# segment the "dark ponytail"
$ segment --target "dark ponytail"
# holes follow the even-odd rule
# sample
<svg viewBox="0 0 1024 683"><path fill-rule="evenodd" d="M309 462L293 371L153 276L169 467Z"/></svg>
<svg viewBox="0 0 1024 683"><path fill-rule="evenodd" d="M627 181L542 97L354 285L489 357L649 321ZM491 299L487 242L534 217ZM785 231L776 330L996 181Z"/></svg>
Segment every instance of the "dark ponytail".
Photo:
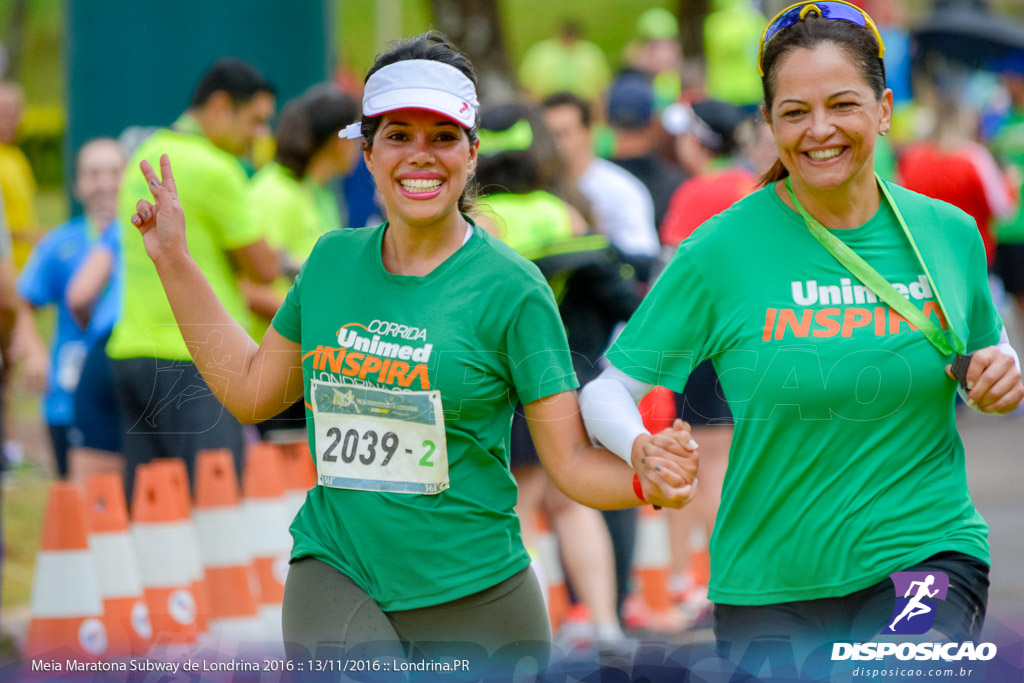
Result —
<svg viewBox="0 0 1024 683"><path fill-rule="evenodd" d="M359 116L360 106L354 97L343 92L332 84L320 84L312 87L286 105L279 119L276 131L277 146L276 160L299 180L304 177L313 158L329 142L333 142L339 132L350 122Z"/></svg>
<svg viewBox="0 0 1024 683"><path fill-rule="evenodd" d="M759 186L763 187L784 179L789 176L789 172L780 159L776 159L770 169L759 178Z"/></svg>

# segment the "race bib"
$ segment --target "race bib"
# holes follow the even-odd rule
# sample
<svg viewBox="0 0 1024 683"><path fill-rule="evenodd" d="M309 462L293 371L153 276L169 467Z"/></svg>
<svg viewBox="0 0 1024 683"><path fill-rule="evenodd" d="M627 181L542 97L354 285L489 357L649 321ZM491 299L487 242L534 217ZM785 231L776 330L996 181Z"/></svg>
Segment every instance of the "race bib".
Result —
<svg viewBox="0 0 1024 683"><path fill-rule="evenodd" d="M319 485L333 488L432 495L450 488L444 419L439 391L400 391L311 380L310 392L315 434L315 453Z"/></svg>

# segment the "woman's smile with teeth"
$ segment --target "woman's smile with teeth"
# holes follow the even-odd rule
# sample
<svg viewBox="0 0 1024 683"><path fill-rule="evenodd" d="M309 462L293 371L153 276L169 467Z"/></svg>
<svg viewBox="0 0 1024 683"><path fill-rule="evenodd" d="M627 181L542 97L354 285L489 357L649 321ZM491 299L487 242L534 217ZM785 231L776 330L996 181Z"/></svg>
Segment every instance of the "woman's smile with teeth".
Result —
<svg viewBox="0 0 1024 683"><path fill-rule="evenodd" d="M437 189L444 182L440 179L403 179L399 182L405 190L412 193L425 192L429 192Z"/></svg>
<svg viewBox="0 0 1024 683"><path fill-rule="evenodd" d="M836 147L823 150L812 150L807 152L808 156L815 160L822 161L833 158L841 154L845 148L842 147Z"/></svg>

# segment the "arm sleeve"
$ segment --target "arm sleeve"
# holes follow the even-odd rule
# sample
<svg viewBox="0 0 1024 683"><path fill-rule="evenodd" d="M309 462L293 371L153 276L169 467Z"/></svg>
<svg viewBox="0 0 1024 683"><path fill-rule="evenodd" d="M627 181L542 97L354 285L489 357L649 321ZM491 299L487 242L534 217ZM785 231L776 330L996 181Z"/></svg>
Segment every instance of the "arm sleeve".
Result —
<svg viewBox="0 0 1024 683"><path fill-rule="evenodd" d="M639 435L648 433L638 409L639 401L653 389L652 385L635 380L613 366L609 366L596 378L585 386L580 394L580 405L586 427L592 438L627 462L631 462L632 445Z"/></svg>
<svg viewBox="0 0 1024 683"><path fill-rule="evenodd" d="M647 384L664 386L678 393L682 391L692 369L712 352L710 335L715 319L712 293L696 265L689 246L685 242L606 355L610 363L634 379Z"/></svg>
<svg viewBox="0 0 1024 683"><path fill-rule="evenodd" d="M997 347L1001 351L1011 356L1018 371L1020 370L1020 361L1017 353L1010 343L1005 328L1002 331Z"/></svg>
<svg viewBox="0 0 1024 683"><path fill-rule="evenodd" d="M536 287L524 297L514 313L505 334L505 345L509 358L511 379L522 403L528 403L558 393L578 388L578 382L573 368L563 325L550 288L544 284Z"/></svg>

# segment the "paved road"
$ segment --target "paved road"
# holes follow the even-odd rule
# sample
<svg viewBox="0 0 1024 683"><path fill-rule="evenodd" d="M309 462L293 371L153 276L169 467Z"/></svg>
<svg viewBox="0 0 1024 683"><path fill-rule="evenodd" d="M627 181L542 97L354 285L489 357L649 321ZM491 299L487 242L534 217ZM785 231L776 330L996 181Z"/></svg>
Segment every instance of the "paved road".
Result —
<svg viewBox="0 0 1024 683"><path fill-rule="evenodd" d="M958 417L961 435L966 447L969 485L977 507L989 524L993 564L988 616L1024 633L1024 415L997 417L983 415L972 410L962 410Z"/></svg>

